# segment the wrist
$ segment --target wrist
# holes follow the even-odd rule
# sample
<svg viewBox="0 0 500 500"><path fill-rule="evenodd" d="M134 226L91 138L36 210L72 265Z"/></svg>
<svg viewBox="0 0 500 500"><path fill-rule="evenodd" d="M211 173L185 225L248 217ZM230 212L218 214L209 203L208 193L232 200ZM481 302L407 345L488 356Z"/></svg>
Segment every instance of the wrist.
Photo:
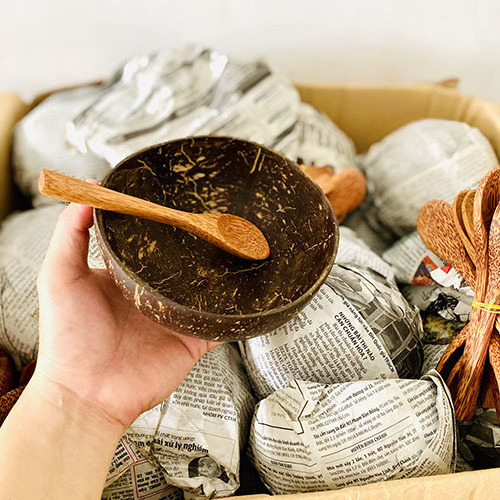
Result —
<svg viewBox="0 0 500 500"><path fill-rule="evenodd" d="M118 420L114 419L103 410L72 390L60 383L35 372L25 390L25 397L30 399L32 404L38 407L44 413L56 419L81 428L83 432L92 432L93 437L105 440L114 440L118 441L127 428Z"/></svg>
<svg viewBox="0 0 500 500"><path fill-rule="evenodd" d="M78 498L100 498L112 458L124 430L122 425L65 387L35 374L0 429L0 490L8 498L51 498L55 499ZM12 481L12 477L16 477L17 481Z"/></svg>

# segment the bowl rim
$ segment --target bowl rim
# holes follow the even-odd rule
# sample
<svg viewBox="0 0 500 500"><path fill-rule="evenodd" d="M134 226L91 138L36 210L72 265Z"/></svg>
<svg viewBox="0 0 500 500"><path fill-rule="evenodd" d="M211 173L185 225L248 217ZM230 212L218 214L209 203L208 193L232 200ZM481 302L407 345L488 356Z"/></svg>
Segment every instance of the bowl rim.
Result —
<svg viewBox="0 0 500 500"><path fill-rule="evenodd" d="M187 313L210 319L222 319L226 321L232 320L236 321L278 315L287 310L296 308L299 303L306 302L309 296L315 293L326 279L332 268L338 252L339 240L339 224L332 206L328 199L320 187L305 174L294 161L283 154L256 142L231 136L199 135L173 139L142 148L120 160L110 171L101 182L102 186L119 166L144 152L177 142L200 140L228 140L236 142L243 142L265 150L275 156L281 157L307 181L316 190L326 203L327 209L334 226L334 231L332 235L334 239L334 248L330 258L320 275L306 291L293 301L265 311L240 314L232 314L216 313L193 308L179 303L153 289L150 285L132 271L128 265L116 255L105 235L102 223L102 215L105 210L99 209L94 209L94 223L96 235L120 267L132 281L148 291L156 299L164 303L172 305L183 314ZM105 258L106 268L109 265Z"/></svg>

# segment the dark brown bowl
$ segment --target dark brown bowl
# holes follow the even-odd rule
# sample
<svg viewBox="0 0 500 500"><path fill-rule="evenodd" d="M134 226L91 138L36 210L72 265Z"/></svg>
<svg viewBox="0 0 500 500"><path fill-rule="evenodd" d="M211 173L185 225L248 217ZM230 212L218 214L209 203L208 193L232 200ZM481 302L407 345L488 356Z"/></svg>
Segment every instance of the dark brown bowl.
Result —
<svg viewBox="0 0 500 500"><path fill-rule="evenodd" d="M127 158L114 168L102 183L106 187L170 207L190 212L227 212L247 218L261 229L270 244L271 254L265 261L253 262L235 257L188 233L164 224L96 209L96 233L107 267L127 298L145 315L182 334L209 340L241 340L269 332L285 323L308 303L325 279L333 264L338 244L338 226L330 204L318 186L307 178L294 163L282 156L255 143L236 139L210 136L175 140L143 150Z"/></svg>

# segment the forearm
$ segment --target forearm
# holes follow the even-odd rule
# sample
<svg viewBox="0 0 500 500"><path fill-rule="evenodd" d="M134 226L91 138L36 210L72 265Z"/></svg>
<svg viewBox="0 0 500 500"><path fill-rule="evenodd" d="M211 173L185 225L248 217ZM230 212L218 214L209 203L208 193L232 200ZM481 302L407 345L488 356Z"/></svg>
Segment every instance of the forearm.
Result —
<svg viewBox="0 0 500 500"><path fill-rule="evenodd" d="M100 499L107 472L117 444L124 430L121 425L113 421L99 411L92 408L67 389L42 382L35 376L28 386L0 429L0 488L2 498L19 500L36 498L59 499Z"/></svg>

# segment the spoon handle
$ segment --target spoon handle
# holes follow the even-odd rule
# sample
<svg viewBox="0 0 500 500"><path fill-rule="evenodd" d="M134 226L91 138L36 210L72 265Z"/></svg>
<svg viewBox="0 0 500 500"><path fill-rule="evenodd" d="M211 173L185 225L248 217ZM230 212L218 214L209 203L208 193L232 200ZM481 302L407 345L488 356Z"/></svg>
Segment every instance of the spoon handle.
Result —
<svg viewBox="0 0 500 500"><path fill-rule="evenodd" d="M168 224L189 232L236 256L250 260L259 260L266 259L270 253L269 245L263 233L253 224L247 220L231 214L190 213L169 208L138 198L111 190L98 185L85 182L54 171L42 170L39 179L39 189L41 193L49 197L64 201L79 203L97 208L139 217L162 223Z"/></svg>
<svg viewBox="0 0 500 500"><path fill-rule="evenodd" d="M39 179L39 191L46 196L62 201L79 203L97 208L148 219L181 227L189 223L197 214L189 214L155 204L151 202L122 193L114 191L96 184L89 183L51 170L42 170Z"/></svg>

